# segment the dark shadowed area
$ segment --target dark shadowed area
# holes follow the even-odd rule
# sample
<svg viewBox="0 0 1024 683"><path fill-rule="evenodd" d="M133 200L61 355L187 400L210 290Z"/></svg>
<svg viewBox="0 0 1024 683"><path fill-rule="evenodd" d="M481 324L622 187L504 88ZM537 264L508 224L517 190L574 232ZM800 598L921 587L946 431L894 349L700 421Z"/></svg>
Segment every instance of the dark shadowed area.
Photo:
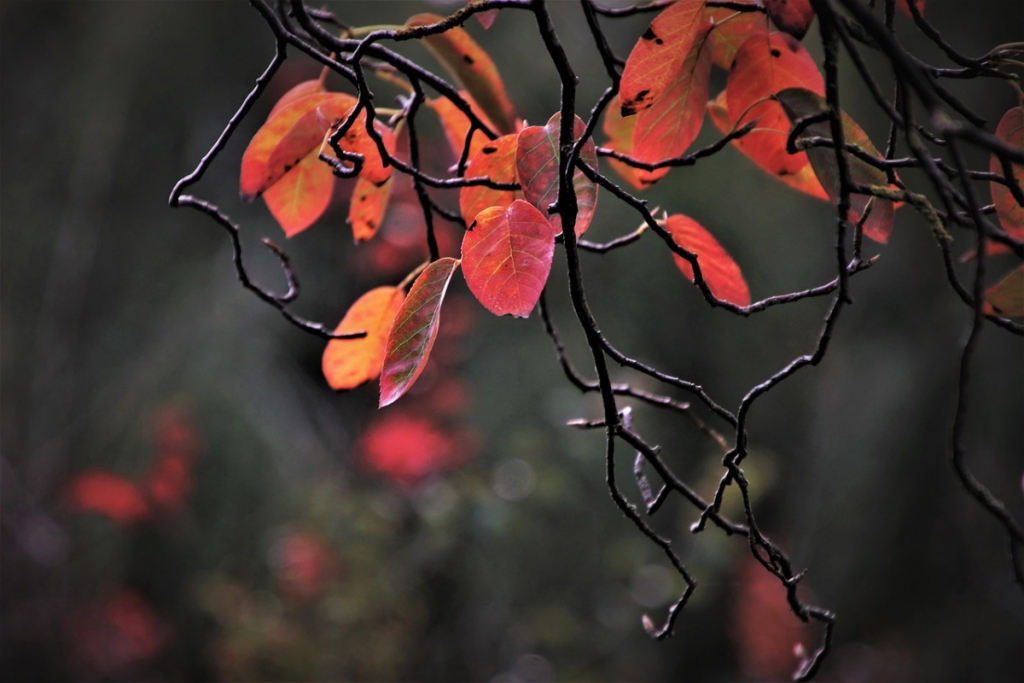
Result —
<svg viewBox="0 0 1024 683"><path fill-rule="evenodd" d="M275 53L273 35L248 2L4 1L0 5L0 298L0 506L0 677L7 681L701 681L786 679L822 635L789 613L780 584L752 561L747 541L715 529L689 533L700 512L673 496L650 523L674 545L700 584L669 639L655 643L640 626L645 613L658 624L685 586L660 551L617 511L607 492L602 431L571 429L566 421L601 418L601 402L568 384L536 311L526 320L492 316L472 297L460 273L452 281L431 363L408 396L378 412L376 382L335 394L320 372L325 341L296 328L238 284L228 234L198 212L168 207L169 191L206 153ZM837 613L834 649L818 677L826 681L1024 681L1024 593L1012 581L1006 532L965 493L952 470L950 440L960 353L972 315L952 291L927 222L903 207L888 246L867 245L879 262L853 279L854 304L842 314L828 356L759 399L750 415L747 472L760 526L806 573L800 595ZM581 256L588 297L605 334L626 353L701 385L732 410L750 388L814 347L829 300L810 299L745 318L708 305L650 233L628 248ZM302 287L294 312L333 327L356 298L373 287L398 284L426 255L422 215L410 182L399 182L384 224L375 240L355 246L346 218L353 182L338 181L327 213L312 228L287 240L262 202L244 203L237 194L241 154L279 96L320 68L293 49L276 78L192 193L218 203L239 225L248 268L261 285L279 292L287 286L276 258L259 243L267 236L290 254ZM677 169L644 195L653 206L694 217L716 235L740 265L755 299L825 283L834 276L833 207L778 184L731 147L690 167ZM966 439L969 466L1018 520L1024 519L1024 356L1020 339L988 324L976 358ZM540 126L559 108L559 84L529 13L504 9L486 32L474 18L465 27L493 57L521 116ZM722 449L681 415L634 403L632 419L673 468L704 496L712 495L722 473ZM930 1L927 17L965 54L1024 39L1020 0ZM608 82L578 2L550 2L556 27L580 78L577 113L585 118ZM592 361L569 303L563 248L557 246L547 295L554 321L581 373L593 377ZM348 25L400 24L417 12L450 13L464 2L326 2ZM888 125L844 57L842 104L882 149ZM1005 82L946 82L992 125L1018 101ZM604 191L587 239L604 242L638 228L637 215ZM423 115L423 166L441 173L455 162L438 123ZM613 48L624 57L650 20L650 14L606 25ZM913 53L945 66L941 53L898 15L899 34ZM457 257L462 229L439 221L441 254ZM406 42L395 49L442 75L424 48ZM633 502L632 452L622 451L618 477ZM396 106L397 87L373 80L377 107ZM612 379L663 392L646 378L616 366ZM723 432L727 426L695 401L694 414ZM804 40L820 64L817 23ZM721 137L707 120L695 147ZM988 154L971 149L970 167L988 169ZM886 88L892 87L880 56L868 53ZM963 230L954 234L957 255L974 244ZM732 490L723 509L735 517L742 509ZM1005 254L989 261L1006 271L1015 260ZM712 93L724 86L725 72L714 71Z"/></svg>

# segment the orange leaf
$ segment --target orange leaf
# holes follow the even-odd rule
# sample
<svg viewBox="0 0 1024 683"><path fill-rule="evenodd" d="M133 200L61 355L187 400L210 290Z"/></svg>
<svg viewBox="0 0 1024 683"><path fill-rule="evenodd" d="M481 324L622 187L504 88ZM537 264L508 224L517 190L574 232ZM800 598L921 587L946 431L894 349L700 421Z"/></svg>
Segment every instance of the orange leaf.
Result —
<svg viewBox="0 0 1024 683"><path fill-rule="evenodd" d="M117 524L124 526L128 526L147 519L151 512L149 504L140 488L131 480L103 470L89 470L76 475L68 484L64 492L65 506L73 512L82 513L94 512L104 515Z"/></svg>
<svg viewBox="0 0 1024 683"><path fill-rule="evenodd" d="M602 130L611 138L605 147L624 154L631 155L633 134L636 126L637 117L622 117L618 94L611 101L606 110ZM609 156L608 161L611 166L629 185L638 190L644 189L666 175L670 169L666 167L649 172L638 169Z"/></svg>
<svg viewBox="0 0 1024 683"><path fill-rule="evenodd" d="M362 155L364 160L358 176L376 184L382 184L391 177L393 167L385 162L376 143L369 134L365 125L365 111L360 113L341 139L340 146L344 151ZM327 141L327 135L338 127L350 114L351 106L346 106L342 100L325 102L319 106L315 113L321 129L322 149L326 153L334 157L333 150ZM376 120L374 124L375 130L381 138L388 153L393 155L396 147L396 139L392 129Z"/></svg>
<svg viewBox="0 0 1024 683"><path fill-rule="evenodd" d="M262 194L269 210L289 238L303 231L315 222L324 212L330 203L334 185L334 176L331 167L318 158L319 150L315 148Z"/></svg>
<svg viewBox="0 0 1024 683"><path fill-rule="evenodd" d="M337 93L317 93L298 98L281 108L262 126L250 142L242 158L240 181L240 190L244 200L251 201L282 177L291 167L298 163L311 151L320 145L324 133L317 121L315 111L320 104L333 98L344 97L354 104L354 97Z"/></svg>
<svg viewBox="0 0 1024 683"><path fill-rule="evenodd" d="M894 207L892 201L854 193L850 198L850 220L857 223L870 207L870 213L863 226L863 235L882 244L887 243L894 221ZM840 197L840 182L835 150L823 147L816 147L806 150L811 166L830 198L837 203ZM805 117L826 110L826 104L820 96L803 88L788 88L776 94L789 119L794 123ZM866 186L889 186L888 178L885 172L855 156L846 152L851 180L854 184ZM874 157L882 157L862 129L842 111L841 113L844 141L849 144L855 145ZM828 120L810 125L806 130L805 135L831 138L831 129Z"/></svg>
<svg viewBox="0 0 1024 683"><path fill-rule="evenodd" d="M1024 239L1024 208L1018 203L1005 185L991 181L990 189L997 216L1002 227L1008 234L1019 239ZM1014 106L1004 114L997 127L996 136L1009 145L1024 151L1024 108ZM1024 188L1024 165L1012 162L1013 177L1008 179ZM1010 248L1005 245L989 241L986 253L1006 253ZM1003 175L1003 167L998 157L993 154L990 158L990 172Z"/></svg>
<svg viewBox="0 0 1024 683"><path fill-rule="evenodd" d="M403 291L396 287L378 287L362 295L349 309L334 332L339 333L366 331L367 337L355 339L333 339L328 342L322 358L322 371L330 386L336 390L351 389L379 376L384 358L388 334L405 297Z"/></svg>
<svg viewBox="0 0 1024 683"><path fill-rule="evenodd" d="M809 0L764 0L765 9L772 22L781 30L793 36L798 40L803 38L814 18L815 14Z"/></svg>
<svg viewBox="0 0 1024 683"><path fill-rule="evenodd" d="M391 193L392 180L390 179L380 186L376 185L361 177L356 182L350 203L348 221L351 225L354 239L356 243L368 240L375 236L384 219Z"/></svg>
<svg viewBox="0 0 1024 683"><path fill-rule="evenodd" d="M653 105L639 113L633 134L632 147L632 156L641 162L653 163L683 155L697 137L703 123L711 64L710 50L706 48L711 23L704 23L685 58L671 78L669 86ZM653 182L652 174L648 173L640 178L641 182Z"/></svg>
<svg viewBox="0 0 1024 683"><path fill-rule="evenodd" d="M829 197L822 187L809 163L805 163L796 173L788 174L775 172L766 166L763 159L748 156L752 161L775 178L795 189L816 198L828 201ZM715 100L708 102L707 107L710 118L721 133L727 134L733 130L726 103L725 92L723 90ZM733 145L742 152L745 150L735 140Z"/></svg>
<svg viewBox="0 0 1024 683"><path fill-rule="evenodd" d="M705 12L705 18L714 22L711 38L711 55L713 63L720 68L728 70L738 49L749 36L755 33L767 31L766 16L759 12L737 12L726 8L708 7Z"/></svg>
<svg viewBox="0 0 1024 683"><path fill-rule="evenodd" d="M468 91L491 120L495 122L500 133L511 133L515 128L515 113L493 60L473 39L467 31L459 26L439 34L423 37L422 42L448 70L461 87ZM407 27L423 26L439 22L444 19L436 14L416 14L405 23Z"/></svg>
<svg viewBox="0 0 1024 683"><path fill-rule="evenodd" d="M517 135L509 134L498 138L486 144L470 159L467 169L467 178L485 177L496 183L516 183L516 163ZM522 195L521 191L493 189L485 186L467 186L460 189L460 209L463 217L467 224L471 223L478 213L487 208L494 206L505 208Z"/></svg>
<svg viewBox="0 0 1024 683"><path fill-rule="evenodd" d="M268 116L268 120L287 105L308 95L323 93L325 92L323 84L320 79L314 79L301 82L290 89L278 99Z"/></svg>
<svg viewBox="0 0 1024 683"><path fill-rule="evenodd" d="M913 16L909 5L908 0L896 0L896 7L907 16L912 18ZM925 4L925 0L915 0L914 4L915 4L920 14L924 15Z"/></svg>
<svg viewBox="0 0 1024 683"><path fill-rule="evenodd" d="M381 374L379 407L387 406L399 398L411 387L423 370L437 334L440 308L452 275L460 262L456 259L445 257L433 262L417 277L407 297L396 315L393 326L388 335Z"/></svg>
<svg viewBox="0 0 1024 683"><path fill-rule="evenodd" d="M465 145L470 126L470 119L447 98L427 99L427 104L437 113L455 158L460 159ZM481 130L475 129L471 143L468 158L472 158L490 139ZM496 128L488 117L481 111L479 107L465 91L458 92L469 104L474 113L491 127Z"/></svg>
<svg viewBox="0 0 1024 683"><path fill-rule="evenodd" d="M555 113L544 126L533 126L525 128L518 134L516 156L516 170L521 183L523 196L544 215L556 232L561 232L561 220L560 215L548 213L548 207L557 200L559 181L558 175L559 157L560 113ZM576 236L584 234L591 222L596 206L598 188L578 169L574 169L573 182L578 208L575 229ZM580 158L592 167L597 168L596 146L591 139L581 149ZM577 140L586 130L586 124L576 115L574 125L574 135Z"/></svg>
<svg viewBox="0 0 1024 683"><path fill-rule="evenodd" d="M629 116L651 106L670 85L670 81L686 57L700 30L705 8L705 0L678 0L655 18L631 51L623 71L620 88L621 112L623 116Z"/></svg>
<svg viewBox="0 0 1024 683"><path fill-rule="evenodd" d="M984 307L985 313L993 313L1008 317L1017 317L1024 316L1024 264L1013 270L995 285L985 291L984 297L985 301Z"/></svg>
<svg viewBox="0 0 1024 683"><path fill-rule="evenodd" d="M801 87L824 95L824 81L812 57L796 39L786 33L760 34L749 37L736 53L726 86L726 102L732 125L738 127L750 121L758 120L757 129L737 141L737 146L760 166L772 174L781 176L795 174L808 164L806 154L789 155L786 151L786 138L792 126L779 104L767 98L784 88Z"/></svg>
<svg viewBox="0 0 1024 683"><path fill-rule="evenodd" d="M464 236L462 251L464 275L470 290L487 310L497 315L512 315L518 317L528 317L540 296L550 272L554 249L554 235L550 223L534 206L523 200L516 200L508 209L493 207L482 211Z"/></svg>
<svg viewBox="0 0 1024 683"><path fill-rule="evenodd" d="M677 245L697 255L703 277L715 298L743 307L748 306L751 300L749 290L739 267L717 240L702 226L691 218L681 215L668 216L665 226ZM673 254L676 265L691 282L695 281L693 269L689 262L677 254Z"/></svg>

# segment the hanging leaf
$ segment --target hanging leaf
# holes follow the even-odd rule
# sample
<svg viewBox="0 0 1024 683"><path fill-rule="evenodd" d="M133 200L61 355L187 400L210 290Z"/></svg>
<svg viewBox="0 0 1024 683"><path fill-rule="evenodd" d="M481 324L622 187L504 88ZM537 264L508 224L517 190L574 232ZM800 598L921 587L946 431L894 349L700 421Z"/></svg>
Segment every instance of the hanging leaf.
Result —
<svg viewBox="0 0 1024 683"><path fill-rule="evenodd" d="M437 113L454 156L460 160L465 145L466 137L470 128L470 119L448 99L443 97L427 100L427 104ZM472 158L479 150L483 146L489 142L489 138L483 131L476 129L473 134L468 158ZM459 95L468 102L474 113L493 129L496 128L466 91L460 91Z"/></svg>
<svg viewBox="0 0 1024 683"><path fill-rule="evenodd" d="M629 116L649 107L665 92L697 37L703 22L705 0L677 0L655 18L635 45L628 58L622 74L620 89L621 112L623 116Z"/></svg>
<svg viewBox="0 0 1024 683"><path fill-rule="evenodd" d="M606 110L602 130L609 136L610 140L605 146L610 149L628 155L632 155L633 136L637 121L637 117L633 116L627 117L622 116L617 94L611 101ZM616 159L609 157L608 161L614 170L635 189L640 190L644 189L666 175L670 169L668 167L649 172L638 169Z"/></svg>
<svg viewBox="0 0 1024 683"><path fill-rule="evenodd" d="M909 5L908 0L896 0L896 7L907 16L913 18L913 15ZM914 0L914 3L920 14L923 16L925 7L925 0Z"/></svg>
<svg viewBox="0 0 1024 683"><path fill-rule="evenodd" d="M984 295L985 303L984 309L986 313L992 313L1007 317L1017 317L1024 316L1024 264L1012 271L999 282L987 290Z"/></svg>
<svg viewBox="0 0 1024 683"><path fill-rule="evenodd" d="M706 49L711 23L706 21L701 27L687 55L671 78L669 86L653 105L639 113L633 134L631 157L647 163L653 163L683 155L696 138L703 124L711 64L710 50ZM640 180L653 182L650 174L646 174Z"/></svg>
<svg viewBox="0 0 1024 683"><path fill-rule="evenodd" d="M335 331L339 334L363 331L368 332L366 337L354 339L333 339L328 342L322 358L322 371L329 385L336 390L351 389L380 376L389 331L405 298L403 290L397 287L378 287L362 295L349 309Z"/></svg>
<svg viewBox="0 0 1024 683"><path fill-rule="evenodd" d="M749 290L738 265L716 239L702 226L696 221L684 215L672 215L667 218L665 226L677 245L697 255L703 277L715 298L743 307L750 305L751 300ZM688 261L677 254L673 254L676 265L691 282L696 282L692 266Z"/></svg>
<svg viewBox="0 0 1024 683"><path fill-rule="evenodd" d="M752 161L775 178L795 189L816 198L829 201L829 197L822 187L809 163L805 163L795 174L781 174L766 166L763 159L748 156ZM727 134L733 130L726 103L725 91L722 91L715 100L708 102L707 107L710 118L718 130L723 134ZM743 153L744 149L734 140L733 145ZM806 153L800 153L806 160Z"/></svg>
<svg viewBox="0 0 1024 683"><path fill-rule="evenodd" d="M798 40L803 38L814 18L815 14L809 0L764 0L765 9L772 22L782 31L793 36Z"/></svg>
<svg viewBox="0 0 1024 683"><path fill-rule="evenodd" d="M423 43L448 70L461 87L468 91L481 108L496 125L499 133L511 133L515 128L515 116L514 109L507 95L496 66L488 54L477 44L466 30L460 27L455 27L442 33L421 38ZM444 18L430 13L414 15L405 24L409 28L437 23Z"/></svg>
<svg viewBox="0 0 1024 683"><path fill-rule="evenodd" d="M467 168L466 177L471 178L485 177L496 183L513 183L517 182L515 161L518 135L510 134L498 138L486 144L471 158ZM478 213L487 208L494 206L505 208L511 205L513 201L523 196L520 190L500 190L481 185L463 187L460 191L460 209L463 217L467 224L471 223Z"/></svg>
<svg viewBox="0 0 1024 683"><path fill-rule="evenodd" d="M498 15L500 9L492 9L478 12L474 15L485 30L490 28L492 26ZM486 1L484 0L470 0L467 4L471 6Z"/></svg>
<svg viewBox="0 0 1024 683"><path fill-rule="evenodd" d="M319 149L314 149L270 187L262 195L271 213L289 238L303 231L315 222L326 210L330 203L334 185L334 176L330 166L319 159Z"/></svg>
<svg viewBox="0 0 1024 683"><path fill-rule="evenodd" d="M765 34L759 33L747 39L736 53L726 86L726 102L730 119L734 127L739 127L748 122L757 120L757 128L737 141L737 146L760 166L774 175L784 176L796 174L809 163L806 154L789 155L786 150L786 140L792 125L778 103L769 98L784 88L799 87L824 95L824 81L813 59L801 43L788 34L782 33Z"/></svg>
<svg viewBox="0 0 1024 683"><path fill-rule="evenodd" d="M376 184L382 184L391 177L393 167L385 162L376 143L367 130L365 123L365 111L360 113L341 139L340 146L344 151L362 155L364 160L358 176ZM346 107L341 101L329 101L320 105L315 112L323 138L322 150L334 157L334 153L327 140L327 135L343 123L351 111L351 106ZM396 137L393 130L379 121L374 120L374 128L382 140L387 153L393 156L396 146Z"/></svg>
<svg viewBox="0 0 1024 683"><path fill-rule="evenodd" d="M412 386L423 370L437 334L440 308L453 272L460 262L456 259L445 257L431 263L415 280L409 293L395 317L394 324L388 335L381 374L379 407L387 406L397 400Z"/></svg>
<svg viewBox="0 0 1024 683"><path fill-rule="evenodd" d="M548 221L539 210L526 201L516 200L509 208L492 207L481 212L465 235L462 246L463 270L470 290L487 310L497 315L528 317L538 300L550 272L554 249L554 234Z"/></svg>
<svg viewBox="0 0 1024 683"><path fill-rule="evenodd" d="M882 244L887 243L894 221L894 207L891 201L854 193L850 198L851 206L849 219L853 222L858 222L870 206L871 212L863 225L863 235ZM840 185L839 172L834 149L815 146L807 151L808 158L819 180L833 202L838 202L840 197ZM793 124L802 118L827 110L826 102L818 95L803 88L789 88L778 93L777 97ZM885 172L846 152L852 183L859 185L889 186ZM840 112L845 142L859 147L868 154L877 157L882 157L862 129L844 113ZM810 125L804 135L831 138L829 121L823 121Z"/></svg>
<svg viewBox="0 0 1024 683"><path fill-rule="evenodd" d="M990 189L997 216L1001 226L1008 234L1019 239L1024 239L1024 208L1019 204L1006 186L1000 183L990 182ZM1024 151L1024 108L1014 107L1007 111L1000 120L996 130L996 136L1012 147ZM1009 180L1016 182L1019 186L1024 187L1024 164L1012 163L1013 176ZM989 241L986 253L1004 253L1009 251L1009 246ZM990 171L1003 176L1003 167L998 157L993 154L990 158Z"/></svg>
<svg viewBox="0 0 1024 683"><path fill-rule="evenodd" d="M714 24L711 36L711 57L714 65L724 69L728 70L738 49L749 36L755 33L767 32L767 18L762 12L739 12L726 8L708 7L705 12L705 19L711 20Z"/></svg>
<svg viewBox="0 0 1024 683"><path fill-rule="evenodd" d="M560 113L555 113L544 126L533 126L525 128L518 134L515 159L517 175L521 182L524 198L544 214L556 232L561 232L561 217L556 213L548 213L548 207L557 199L559 184L558 172L559 158ZM598 188L580 169L574 169L573 182L578 208L575 229L576 236L584 234L591 222L596 206ZM587 141L581 149L580 158L592 167L597 168L596 146L592 139ZM574 123L574 135L577 140L586 131L586 124L577 116Z"/></svg>
<svg viewBox="0 0 1024 683"><path fill-rule="evenodd" d="M375 236L383 221L391 194L392 178L381 185L376 185L361 177L357 181L350 201L348 220L352 228L353 236L356 243L368 240Z"/></svg>
<svg viewBox="0 0 1024 683"><path fill-rule="evenodd" d="M240 191L244 201L251 201L282 177L287 171L321 143L323 134L316 121L315 112L318 105L340 94L336 93L319 93L301 97L278 110L259 130L250 142L242 158L240 181ZM279 158L272 167L269 160L283 144L286 148L278 153Z"/></svg>

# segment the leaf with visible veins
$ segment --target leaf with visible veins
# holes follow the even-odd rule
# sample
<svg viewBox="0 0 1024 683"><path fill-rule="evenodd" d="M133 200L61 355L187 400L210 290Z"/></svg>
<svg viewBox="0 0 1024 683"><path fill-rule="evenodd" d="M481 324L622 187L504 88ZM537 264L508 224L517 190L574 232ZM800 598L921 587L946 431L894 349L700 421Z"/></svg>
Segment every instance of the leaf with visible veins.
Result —
<svg viewBox="0 0 1024 683"><path fill-rule="evenodd" d="M620 86L620 103L622 116L629 116L649 107L670 87L672 78L686 57L702 26L706 0L677 0L654 19L632 49L623 71Z"/></svg>
<svg viewBox="0 0 1024 683"><path fill-rule="evenodd" d="M496 183L513 183L517 181L515 160L517 145L517 135L509 134L498 138L486 144L470 159L466 173L467 178L487 178ZM463 217L467 224L471 223L478 213L487 208L495 206L505 208L523 195L520 190L500 190L481 185L462 187L460 191L460 209Z"/></svg>
<svg viewBox="0 0 1024 683"><path fill-rule="evenodd" d="M375 236L383 221L391 194L392 178L380 185L376 185L361 177L357 181L351 198L348 217L348 221L351 225L354 239L356 243L368 240Z"/></svg>
<svg viewBox="0 0 1024 683"><path fill-rule="evenodd" d="M510 315L527 318L538 300L550 272L554 249L554 234L548 221L534 206L523 200L517 200L507 209L492 207L480 213L464 237L462 247L463 271L470 290L485 308L496 315Z"/></svg>
<svg viewBox="0 0 1024 683"><path fill-rule="evenodd" d="M334 186L334 176L330 166L319 159L319 149L314 149L263 193L262 197L271 213L289 238L305 230L317 220L329 206Z"/></svg>
<svg viewBox="0 0 1024 683"><path fill-rule="evenodd" d="M380 396L379 407L384 407L396 401L411 387L423 371L437 334L440 309L451 277L460 262L454 258L445 257L431 263L415 280L409 293L395 317L394 323L388 335L380 381Z"/></svg>
<svg viewBox="0 0 1024 683"><path fill-rule="evenodd" d="M557 213L549 213L548 208L557 198L559 187L558 169L559 165L559 140L561 120L560 113L555 113L544 126L532 126L523 129L518 135L515 159L517 172L525 199L544 214L556 232L561 232L561 216ZM589 180L579 168L574 170L573 182L578 208L574 234L581 236L589 226L595 211L598 189L597 185ZM581 147L580 158L593 168L597 168L596 146L591 138ZM577 140L586 131L586 124L577 116L574 123L574 135Z"/></svg>

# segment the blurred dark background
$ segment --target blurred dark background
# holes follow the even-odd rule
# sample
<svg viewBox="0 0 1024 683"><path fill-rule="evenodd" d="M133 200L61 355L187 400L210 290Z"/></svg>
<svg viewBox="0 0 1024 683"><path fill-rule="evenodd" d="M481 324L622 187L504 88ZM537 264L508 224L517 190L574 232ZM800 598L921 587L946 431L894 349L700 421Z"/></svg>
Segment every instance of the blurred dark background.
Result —
<svg viewBox="0 0 1024 683"><path fill-rule="evenodd" d="M672 639L655 644L639 628L642 613L659 621L682 587L662 555L618 514L603 485L602 435L566 429L567 419L599 416L598 404L567 386L536 315L525 321L489 317L457 276L443 318L439 354L413 394L378 414L375 384L342 395L331 392L319 372L323 342L292 327L236 282L226 234L195 212L167 208L169 190L205 153L273 55L273 37L246 2L4 2L0 6L2 297L0 672L9 681L80 680L764 680L788 677L796 641L812 649L820 635L787 612L775 584L751 564L744 540L687 532L697 513L674 499L654 520L701 582ZM1012 585L1005 533L961 490L949 463L958 356L971 318L945 281L939 254L925 223L905 208L877 266L854 279L855 305L844 313L827 359L762 397L751 413L748 471L763 527L807 573L804 595L838 613L835 650L819 677L824 681L1024 680L1024 595ZM606 334L627 353L702 384L727 407L795 356L812 349L828 302L814 299L744 319L708 307L649 235L631 248L583 259L590 300ZM359 293L396 282L422 257L411 196L401 192L377 241L355 248L345 222L345 187L320 223L287 242L262 204L237 199L238 163L245 146L281 92L319 70L295 52L195 192L239 220L252 272L267 287L283 287L282 274L257 240L267 235L288 248L304 288L296 312L333 325ZM714 232L742 266L755 298L820 284L832 276L832 209L778 185L731 149L668 177L649 193L653 205L688 214ZM966 445L973 470L1022 520L1024 357L1019 340L990 326L981 335ZM530 123L543 123L558 106L558 86L528 14L504 11L490 31L466 24L494 57L521 112ZM931 2L927 14L948 39L972 56L1024 36L1019 1ZM680 474L707 496L720 477L720 451L686 419L637 405L635 423ZM584 115L606 84L577 2L550 3L580 78L580 115ZM328 4L351 25L399 23L418 11L449 11L459 3L353 2ZM950 84L993 124L1015 101L1012 89L992 80ZM555 319L581 369L587 357L571 314L558 250L550 294ZM886 125L844 61L844 107L879 143ZM632 231L639 220L605 193L590 236L599 241ZM615 48L624 56L650 17L608 25ZM916 55L946 65L900 16L899 33ZM438 135L426 155L440 169L452 162ZM430 59L417 45L401 46L413 59ZM617 377L654 389L644 378L618 371ZM971 247L967 234L956 234L958 254ZM718 137L707 123L698 146ZM378 105L395 94L382 86Z"/></svg>

